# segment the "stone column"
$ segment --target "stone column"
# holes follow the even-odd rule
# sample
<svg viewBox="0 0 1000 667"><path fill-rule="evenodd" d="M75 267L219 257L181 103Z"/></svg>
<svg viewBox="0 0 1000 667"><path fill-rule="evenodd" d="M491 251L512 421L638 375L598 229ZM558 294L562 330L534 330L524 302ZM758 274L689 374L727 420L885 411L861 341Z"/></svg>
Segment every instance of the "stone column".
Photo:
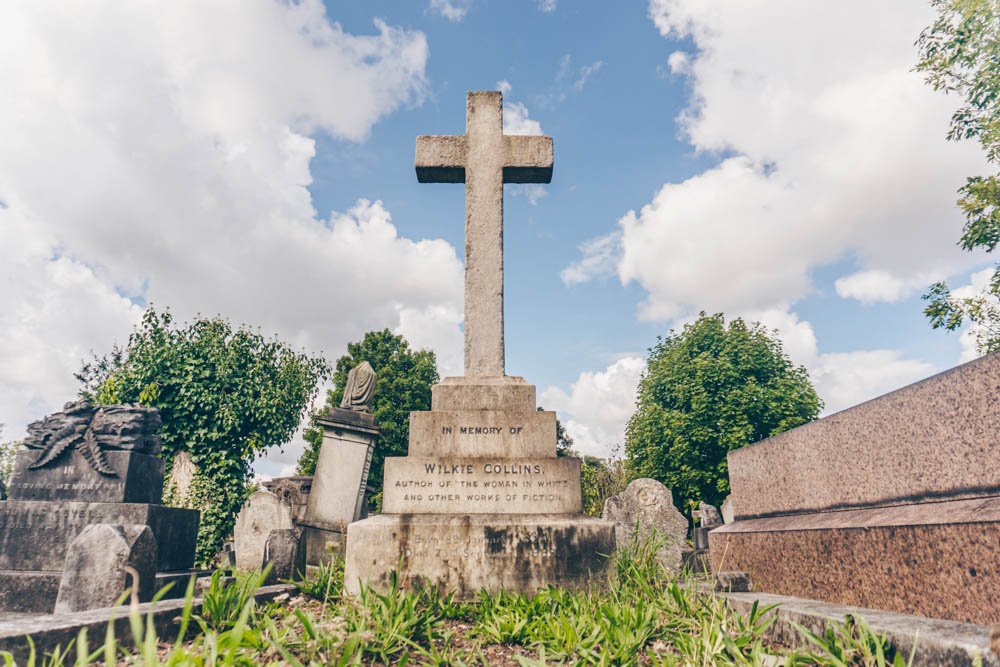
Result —
<svg viewBox="0 0 1000 667"><path fill-rule="evenodd" d="M374 445L380 433L371 414L331 407L325 414L317 418L317 422L323 429L323 440L303 520L297 523L304 528L307 560L310 565L329 561L331 547L341 553L347 525L365 517L365 492Z"/></svg>

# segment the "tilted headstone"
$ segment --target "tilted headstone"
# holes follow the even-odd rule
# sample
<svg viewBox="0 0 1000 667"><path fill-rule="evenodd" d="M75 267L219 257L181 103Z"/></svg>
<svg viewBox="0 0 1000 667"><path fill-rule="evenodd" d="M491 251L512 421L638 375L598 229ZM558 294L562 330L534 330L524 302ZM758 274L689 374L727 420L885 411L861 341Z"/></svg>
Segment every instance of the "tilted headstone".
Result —
<svg viewBox="0 0 1000 667"><path fill-rule="evenodd" d="M163 483L163 462L156 456L162 445L155 431L161 423L157 410L141 406L95 406L79 400L67 404L64 409L29 425L24 449L17 453L10 483L10 498L0 502L0 589L0 611L49 613L54 609L70 543L91 524L148 525L156 542L156 569L161 572L191 569L199 521L199 511L160 505Z"/></svg>
<svg viewBox="0 0 1000 667"><path fill-rule="evenodd" d="M734 508L731 494L726 497L720 508L722 517L724 524L732 523L735 519L734 512Z"/></svg>
<svg viewBox="0 0 1000 667"><path fill-rule="evenodd" d="M303 520L299 523L304 528L307 558L310 564L328 562L334 552L342 555L347 525L366 517L366 490L373 451L380 432L370 411L377 382L377 376L368 362L363 361L349 372L341 408L331 408L315 419L323 431L323 438Z"/></svg>
<svg viewBox="0 0 1000 667"><path fill-rule="evenodd" d="M112 606L128 587L134 587L138 602L148 602L154 594L157 554L156 541L149 526L134 524L89 524L70 544L55 606L55 612L73 612Z"/></svg>
<svg viewBox="0 0 1000 667"><path fill-rule="evenodd" d="M264 555L266 542L272 530L281 529L289 529L294 528L291 507L270 491L258 490L248 497L237 518L234 529L235 566L246 571L260 567Z"/></svg>
<svg viewBox="0 0 1000 667"><path fill-rule="evenodd" d="M195 478L197 469L188 452L181 450L174 455L170 472L164 484L164 494L168 496L172 506L193 507L195 503L193 496Z"/></svg>
<svg viewBox="0 0 1000 667"><path fill-rule="evenodd" d="M671 490L654 479L641 478L631 481L624 491L607 499L602 512L602 518L614 522L617 545L619 550L631 544L642 544L643 540L655 539L659 545L658 558L669 572L679 572L682 562L682 552L688 527L688 520L674 507Z"/></svg>
<svg viewBox="0 0 1000 667"><path fill-rule="evenodd" d="M498 92L470 92L467 97L465 134L417 137L414 163L418 181L465 184L465 375L447 378L432 388L431 411L411 412L407 456L385 458L382 513L348 525L345 567L345 590L356 594L363 583L384 590L397 572L402 586L431 584L455 592L460 600L474 598L479 591L499 588L531 594L549 585L579 590L601 581L614 547L614 524L582 514L580 459L556 456L556 413L536 410L535 388L520 377L505 376L503 294L503 183L550 182L553 165L553 145L551 137L504 135L502 95ZM322 477L318 467L312 495L316 495Z"/></svg>

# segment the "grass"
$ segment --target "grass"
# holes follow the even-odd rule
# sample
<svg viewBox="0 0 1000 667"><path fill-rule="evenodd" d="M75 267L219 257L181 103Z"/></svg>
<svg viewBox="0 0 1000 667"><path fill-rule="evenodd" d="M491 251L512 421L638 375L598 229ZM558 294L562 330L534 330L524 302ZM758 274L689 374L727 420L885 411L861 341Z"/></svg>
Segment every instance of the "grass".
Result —
<svg viewBox="0 0 1000 667"><path fill-rule="evenodd" d="M755 608L746 617L735 612L720 598L700 591L691 575L673 581L655 557L657 543L636 544L619 554L608 585L577 593L551 587L531 596L503 591L479 596L475 603L461 602L432 588L405 591L394 579L385 592L364 588L358 597L342 596L343 563L312 569L308 580L296 584L300 593L257 605L252 595L265 573L243 574L227 586L221 572L214 576L198 614L193 610L194 585L189 585L177 635L170 643L155 635L152 617L143 619L135 612L131 618L131 642L119 641L110 624L102 646L93 651L83 631L75 644L38 658L33 653L26 665L45 667L96 663L152 666L257 665L489 665L767 665L861 665L902 667L910 664L860 619L851 617L821 635L799 628L808 645L795 649L769 644L763 633L775 619L774 606ZM7 665L15 664L10 656L0 653Z"/></svg>

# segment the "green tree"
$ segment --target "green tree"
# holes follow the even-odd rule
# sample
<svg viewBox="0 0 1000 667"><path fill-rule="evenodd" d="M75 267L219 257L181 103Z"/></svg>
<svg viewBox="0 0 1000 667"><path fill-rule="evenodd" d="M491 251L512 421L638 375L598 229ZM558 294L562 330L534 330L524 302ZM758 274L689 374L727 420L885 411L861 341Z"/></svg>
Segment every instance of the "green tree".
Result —
<svg viewBox="0 0 1000 667"><path fill-rule="evenodd" d="M367 332L362 341L347 344L347 354L338 358L333 379L335 388L329 391L324 409L340 406L349 371L364 361L368 361L378 377L371 411L382 434L374 449L368 482L372 495L380 494L383 480L384 458L405 455L408 447L409 412L431 410L431 386L439 381L435 354L429 350L412 351L403 335L396 335L386 330ZM322 441L322 430L314 424L304 432L304 438L310 444L300 458L297 473L305 475L314 474L317 459Z"/></svg>
<svg viewBox="0 0 1000 667"><path fill-rule="evenodd" d="M647 368L640 382L637 408L626 427L626 455L632 477L654 477L672 489L674 502L683 513L689 500L702 500L718 506L729 490L726 453L815 419L823 405L810 383L805 368L794 366L783 352L781 345L757 323L747 326L739 317L726 326L723 315L706 316L703 311L697 321L659 340L650 351Z"/></svg>
<svg viewBox="0 0 1000 667"><path fill-rule="evenodd" d="M198 563L208 563L231 532L236 516L245 500L251 475L250 465L258 453L290 439L315 395L319 381L331 371L324 359L293 351L287 344L241 326L235 330L227 320L217 317L175 326L168 310L158 314L152 306L144 314L141 325L133 331L125 348L115 346L110 354L84 365L76 377L85 385L79 394L99 404L138 403L159 409L162 420L163 457L169 469L176 453L187 450L197 470L189 503L202 510L196 557Z"/></svg>
<svg viewBox="0 0 1000 667"><path fill-rule="evenodd" d="M938 13L938 19L921 33L917 41L920 57L916 69L924 73L927 83L936 90L961 95L963 103L953 114L947 136L949 140L977 139L993 165L1000 163L1000 3L995 0L930 0ZM924 311L933 328L956 329L967 320L977 327L977 348L982 355L1000 348L1000 264L986 287L980 294L968 297L955 297L944 281L935 283L923 298L929 302ZM958 205L967 219L958 245L969 252L980 247L991 253L1000 241L1000 177L993 175L969 177L959 191Z"/></svg>

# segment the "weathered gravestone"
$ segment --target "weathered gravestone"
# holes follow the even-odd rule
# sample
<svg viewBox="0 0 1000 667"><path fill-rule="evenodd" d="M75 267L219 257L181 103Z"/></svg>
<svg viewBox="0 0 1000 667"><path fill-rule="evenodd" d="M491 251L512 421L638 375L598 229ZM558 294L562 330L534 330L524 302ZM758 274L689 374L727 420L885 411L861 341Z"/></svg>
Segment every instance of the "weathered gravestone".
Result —
<svg viewBox="0 0 1000 667"><path fill-rule="evenodd" d="M149 527L144 525L90 524L70 544L55 607L55 613L80 611L112 606L127 587L134 587L136 601L148 602L154 594L157 552L155 539Z"/></svg>
<svg viewBox="0 0 1000 667"><path fill-rule="evenodd" d="M273 478L263 482L262 486L276 496L289 507L293 521L297 522L304 519L309 496L314 476L290 476L286 477Z"/></svg>
<svg viewBox="0 0 1000 667"><path fill-rule="evenodd" d="M290 506L276 495L266 490L258 490L248 497L237 518L234 528L235 567L246 570L260 569L264 557L266 542L272 530L293 528L294 524Z"/></svg>
<svg viewBox="0 0 1000 667"><path fill-rule="evenodd" d="M64 410L29 425L24 450L17 452L8 500L0 502L0 610L45 613L53 610L70 543L90 524L143 525L150 527L156 542L158 572L185 571L192 567L199 520L199 512L160 505L163 482L163 462L156 456L162 444L154 432L161 422L157 410L140 406L93 406L80 401L66 404Z"/></svg>
<svg viewBox="0 0 1000 667"><path fill-rule="evenodd" d="M723 521L726 524L732 523L735 519L734 508L731 494L726 497L720 508Z"/></svg>
<svg viewBox="0 0 1000 667"><path fill-rule="evenodd" d="M303 521L298 524L303 527L306 557L310 565L329 561L334 551L342 557L346 526L367 516L365 495L374 446L380 434L370 410L378 378L369 363L365 360L349 372L341 408L331 408L316 418L316 422L323 430L323 438Z"/></svg>
<svg viewBox="0 0 1000 667"><path fill-rule="evenodd" d="M736 520L709 533L713 568L748 572L754 590L991 626L1000 622L1000 354L992 354L865 403L729 453L728 467Z"/></svg>
<svg viewBox="0 0 1000 667"><path fill-rule="evenodd" d="M632 544L641 544L646 540L655 539L659 547L657 554L660 561L669 572L675 573L680 570L682 562L682 552L688 527L687 519L674 507L670 489L654 479L642 478L631 481L624 491L607 499L602 512L602 518L614 522L618 550L624 549Z"/></svg>
<svg viewBox="0 0 1000 667"><path fill-rule="evenodd" d="M503 310L503 183L550 182L553 160L551 137L503 135L502 100L499 92L469 92L467 99L466 134L457 136L418 136L415 163L418 181L466 184L465 376L448 378L432 388L432 411L411 413L408 456L386 458L383 491L383 514L350 524L348 531L344 587L357 594L363 581L385 589L394 570L405 587L420 581L456 591L459 598L471 598L478 590L503 588L529 593L549 585L578 589L600 581L614 547L614 523L581 515L580 459L556 457L556 414L536 411L534 387L519 377L505 376Z"/></svg>
<svg viewBox="0 0 1000 667"><path fill-rule="evenodd" d="M306 568L306 553L303 542L303 531L299 528L272 529L266 540L261 567L271 566L265 584L270 585L285 581L300 580L304 579Z"/></svg>

